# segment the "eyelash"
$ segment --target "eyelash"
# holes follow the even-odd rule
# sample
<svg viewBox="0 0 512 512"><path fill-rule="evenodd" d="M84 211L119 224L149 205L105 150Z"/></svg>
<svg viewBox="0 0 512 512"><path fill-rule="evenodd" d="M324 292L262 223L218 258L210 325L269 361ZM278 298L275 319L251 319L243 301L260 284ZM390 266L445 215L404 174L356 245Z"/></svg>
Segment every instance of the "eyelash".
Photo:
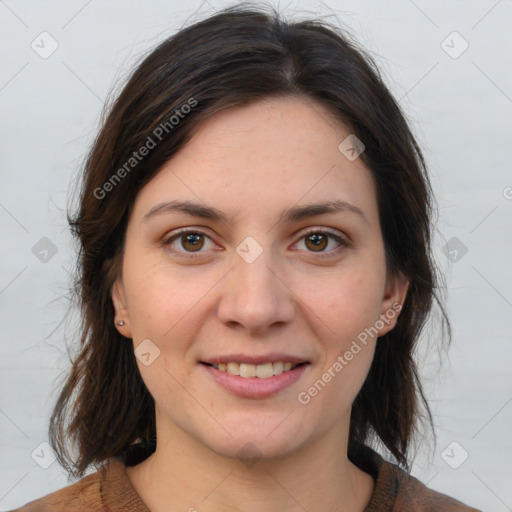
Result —
<svg viewBox="0 0 512 512"><path fill-rule="evenodd" d="M338 253L342 249L350 245L346 239L330 231L319 229L314 229L314 228L304 232L298 241L300 241L313 234L317 234L326 235L336 241L340 245L336 248L328 251L321 251L317 252L313 251L306 251L316 255L320 258L326 258ZM163 245L170 246L174 241L187 234L199 234L211 240L210 236L204 232L198 229L188 228L184 228L175 233L163 240ZM195 252L181 251L172 251L180 257L189 258L196 258L201 257L202 251Z"/></svg>

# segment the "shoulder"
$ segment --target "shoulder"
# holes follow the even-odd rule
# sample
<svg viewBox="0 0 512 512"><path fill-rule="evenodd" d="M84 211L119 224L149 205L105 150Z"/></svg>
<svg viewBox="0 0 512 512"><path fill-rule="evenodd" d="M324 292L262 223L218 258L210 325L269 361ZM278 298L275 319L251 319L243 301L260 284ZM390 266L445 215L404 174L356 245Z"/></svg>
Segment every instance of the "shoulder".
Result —
<svg viewBox="0 0 512 512"><path fill-rule="evenodd" d="M430 489L417 479L404 471L400 467L385 460L375 451L366 446L361 445L352 452L351 458L354 463L374 477L375 481L375 486L373 494L364 512L379 512L383 510L394 512L481 512L476 509L472 508L449 496Z"/></svg>
<svg viewBox="0 0 512 512"><path fill-rule="evenodd" d="M85 477L75 483L27 504L10 512L82 512L86 510L89 512L110 512L109 504L107 502L112 492L125 477L125 468L123 464L116 460L114 460L100 467L96 472Z"/></svg>
<svg viewBox="0 0 512 512"><path fill-rule="evenodd" d="M393 512L421 512L479 512L478 510L470 507L451 497L431 489L426 486L416 478L406 473L397 466L388 462L384 462L382 469L385 478L396 490L396 498Z"/></svg>

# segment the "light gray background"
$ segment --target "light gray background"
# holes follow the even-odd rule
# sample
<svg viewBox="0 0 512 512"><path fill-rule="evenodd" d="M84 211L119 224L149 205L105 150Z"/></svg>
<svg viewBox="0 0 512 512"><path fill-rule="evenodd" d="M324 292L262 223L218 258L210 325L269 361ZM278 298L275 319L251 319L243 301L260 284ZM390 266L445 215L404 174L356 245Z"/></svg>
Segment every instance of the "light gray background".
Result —
<svg viewBox="0 0 512 512"><path fill-rule="evenodd" d="M450 356L441 355L442 367L436 350L425 344L418 354L427 392L435 417L438 439L437 450L429 455L427 444L417 456L413 473L429 486L479 508L496 512L512 510L512 439L510 434L512 422L512 321L512 245L510 241L512 212L511 138L512 132L512 0L448 1L405 0L387 1L329 1L324 3L299 1L277 3L285 12L304 16L335 13L365 47L375 54L391 88L410 118L427 158L440 208L436 246L437 257L447 276L448 293L447 304L455 332ZM0 1L0 129L1 153L0 221L2 230L0 290L1 321L0 468L0 510L10 509L69 484L57 462L43 469L53 456L45 445L49 414L56 397L57 377L68 368L64 332L72 342L74 332L58 327L67 309L68 270L76 258L66 224L66 209L80 166L97 130L100 113L108 92L150 48L179 28L192 15L191 21L202 18L229 2L169 1ZM39 54L52 48L47 31L59 46L52 55L44 59ZM58 251L53 256L47 241L39 242L46 236ZM447 241L452 252L449 258L443 248Z"/></svg>

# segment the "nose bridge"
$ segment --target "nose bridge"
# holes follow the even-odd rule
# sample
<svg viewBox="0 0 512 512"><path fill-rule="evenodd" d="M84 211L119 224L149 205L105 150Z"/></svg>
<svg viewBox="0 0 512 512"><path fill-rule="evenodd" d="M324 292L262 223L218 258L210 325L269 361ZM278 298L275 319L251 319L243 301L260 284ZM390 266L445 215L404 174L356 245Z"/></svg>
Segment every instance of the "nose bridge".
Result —
<svg viewBox="0 0 512 512"><path fill-rule="evenodd" d="M279 267L269 248L257 250L256 246L249 240L246 245L242 242L234 255L232 269L228 276L219 308L219 318L225 323L235 322L250 330L262 330L273 324L290 322L293 317L294 309L292 295L279 276Z"/></svg>

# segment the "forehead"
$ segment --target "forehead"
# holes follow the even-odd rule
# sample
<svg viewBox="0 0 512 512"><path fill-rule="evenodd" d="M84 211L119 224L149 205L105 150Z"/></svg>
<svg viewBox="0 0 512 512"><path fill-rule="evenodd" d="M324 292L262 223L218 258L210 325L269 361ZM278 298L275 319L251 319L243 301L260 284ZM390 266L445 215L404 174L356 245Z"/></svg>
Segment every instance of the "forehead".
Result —
<svg viewBox="0 0 512 512"><path fill-rule="evenodd" d="M359 158L351 161L340 151L339 146L350 134L349 130L322 105L314 100L292 96L271 98L221 111L200 125L189 142L174 155L139 193L134 209L141 214L159 203L172 200L192 200L206 203L230 214L241 216L272 216L282 211L284 205L340 200L356 204L369 218L377 214L374 183L371 173Z"/></svg>

